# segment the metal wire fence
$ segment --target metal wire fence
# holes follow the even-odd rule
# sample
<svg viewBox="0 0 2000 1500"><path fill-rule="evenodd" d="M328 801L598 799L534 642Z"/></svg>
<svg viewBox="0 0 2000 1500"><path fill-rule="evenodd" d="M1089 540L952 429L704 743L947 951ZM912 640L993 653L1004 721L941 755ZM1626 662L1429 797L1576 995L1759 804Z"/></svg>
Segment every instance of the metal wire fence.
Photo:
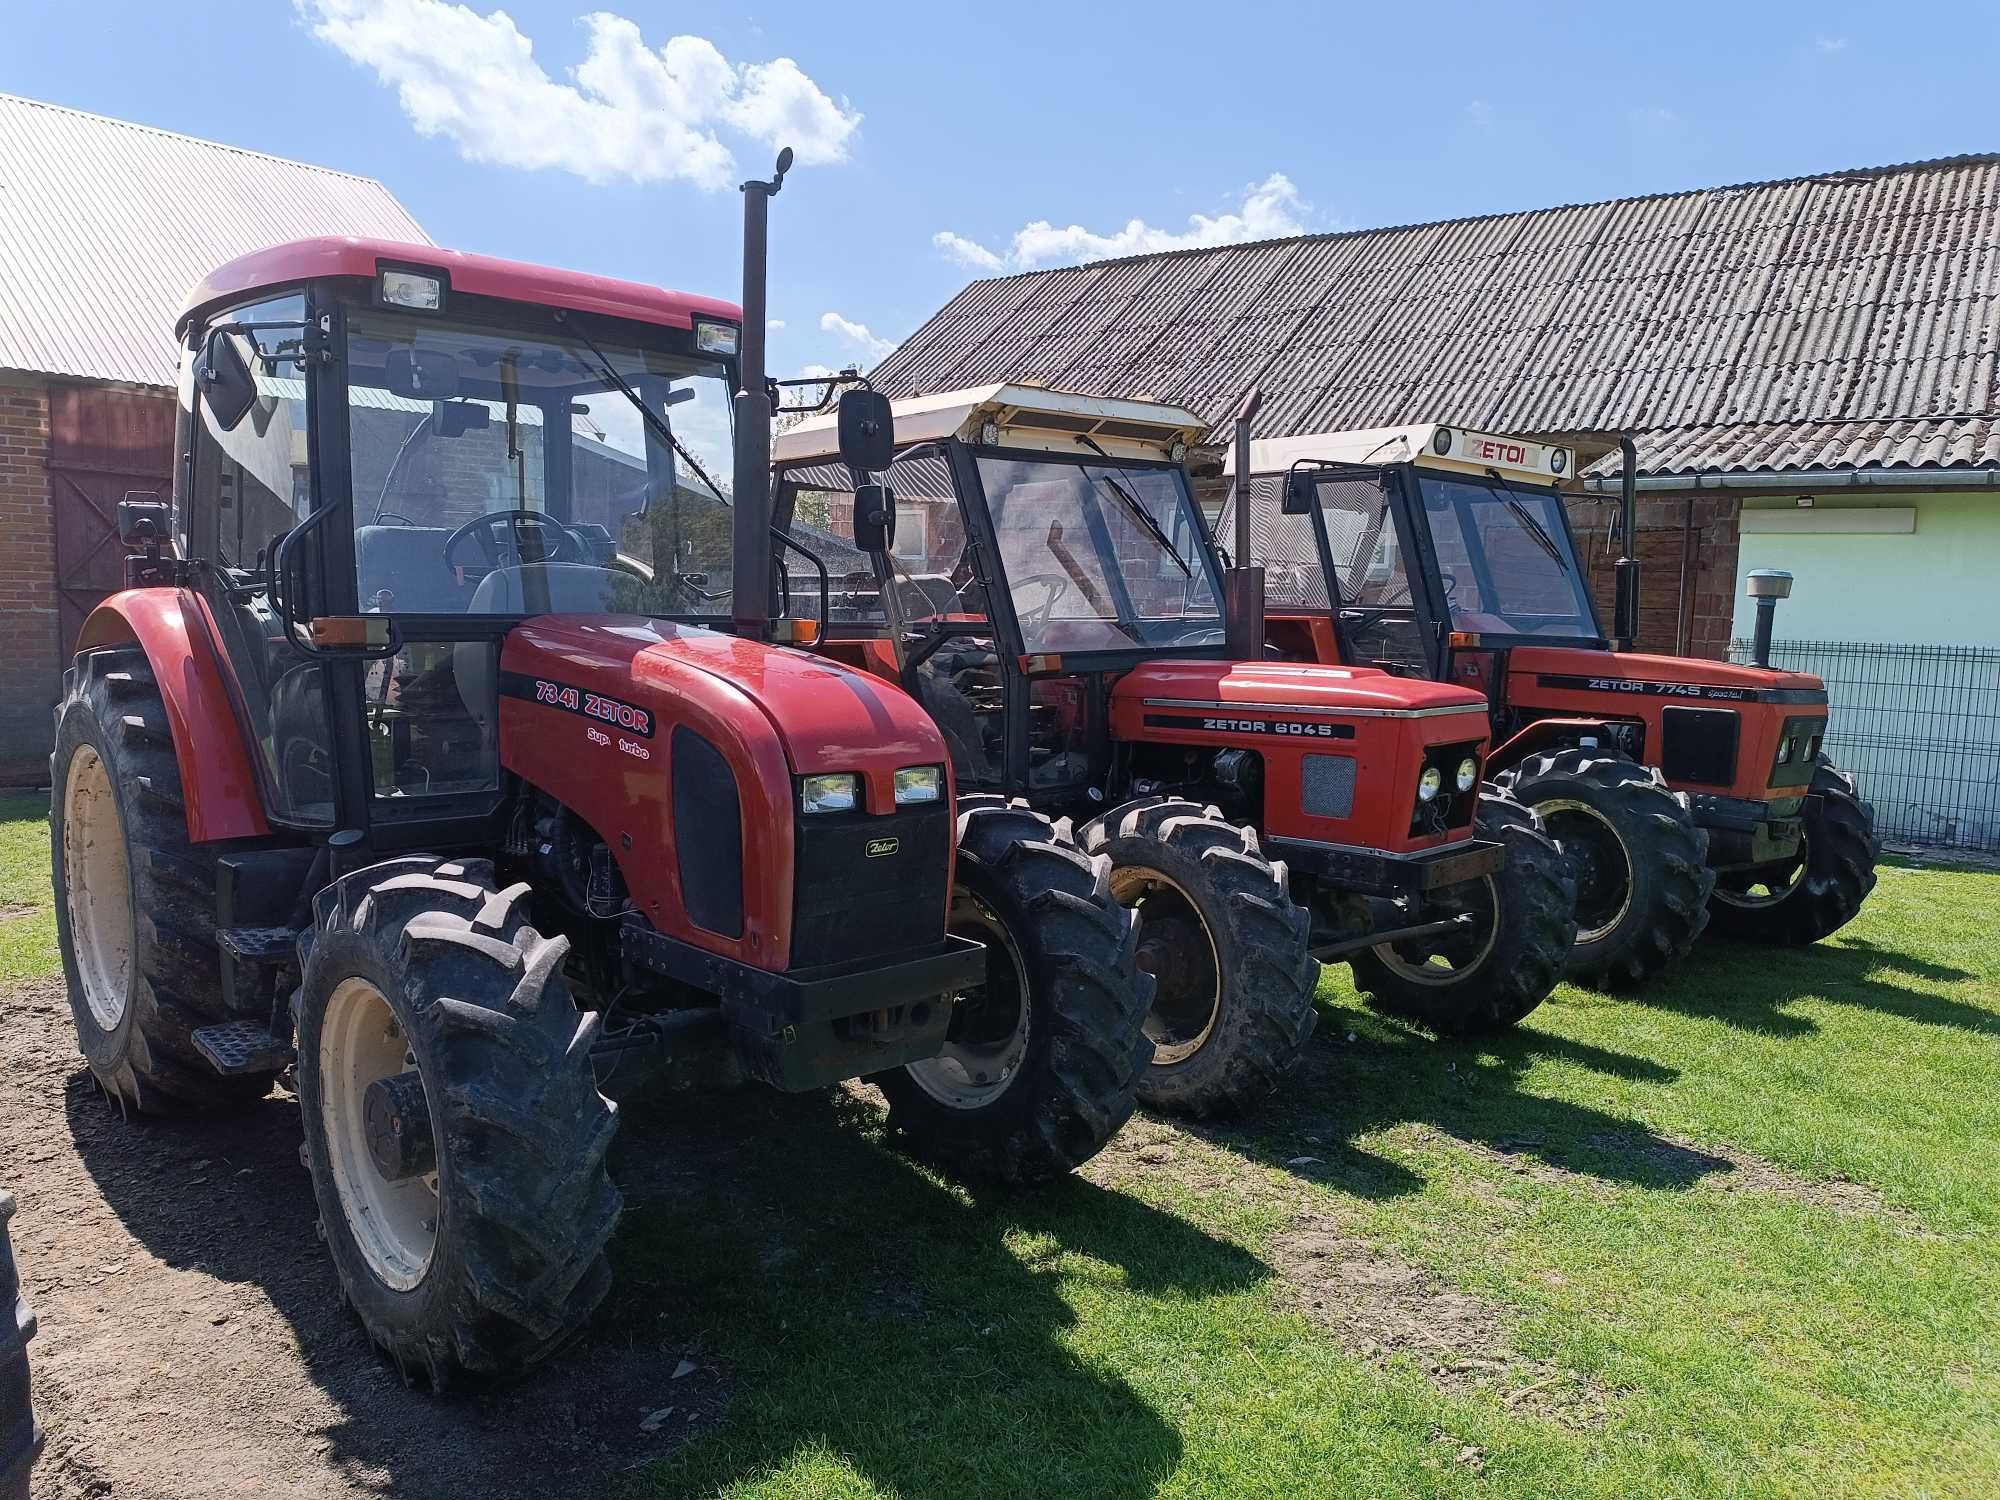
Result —
<svg viewBox="0 0 2000 1500"><path fill-rule="evenodd" d="M1772 665L1817 674L1825 680L1831 704L1825 751L1839 767L1857 774L1862 795L1874 805L1878 832L1885 838L1914 845L2000 853L2000 648L1785 640L1773 642ZM1751 642L1736 638L1731 647L1732 660L1750 661Z"/></svg>

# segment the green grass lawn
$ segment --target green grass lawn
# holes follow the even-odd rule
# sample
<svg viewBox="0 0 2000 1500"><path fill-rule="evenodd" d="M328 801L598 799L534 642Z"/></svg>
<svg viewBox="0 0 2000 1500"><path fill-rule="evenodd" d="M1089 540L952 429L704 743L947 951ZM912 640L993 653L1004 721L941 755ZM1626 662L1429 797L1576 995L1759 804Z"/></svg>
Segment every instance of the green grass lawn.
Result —
<svg viewBox="0 0 2000 1500"><path fill-rule="evenodd" d="M1864 917L1833 941L1796 953L1711 945L1637 1001L1566 988L1498 1044L1444 1045L1360 1009L1341 969L1325 983L1320 1033L1294 1086L1255 1122L1197 1133L1141 1119L1082 1177L1036 1194L970 1194L887 1151L865 1098L747 1093L632 1112L620 1161L630 1203L613 1255L620 1283L593 1340L696 1348L727 1402L673 1458L608 1480L606 1493L806 1497L976 1495L1995 1496L2000 1480L2000 876L1888 867ZM44 805L22 801L0 834L0 903L46 904ZM0 917L5 973L48 972L54 960L45 916ZM1430 1315L1451 1337L1426 1348Z"/></svg>

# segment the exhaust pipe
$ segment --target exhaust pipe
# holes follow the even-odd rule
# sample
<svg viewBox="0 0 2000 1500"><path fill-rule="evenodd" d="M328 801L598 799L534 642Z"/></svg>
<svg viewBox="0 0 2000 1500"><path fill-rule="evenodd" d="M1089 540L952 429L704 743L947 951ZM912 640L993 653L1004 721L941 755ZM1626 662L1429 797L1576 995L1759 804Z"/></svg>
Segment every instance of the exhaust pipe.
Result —
<svg viewBox="0 0 2000 1500"><path fill-rule="evenodd" d="M1622 465L1620 515L1621 554L1615 566L1613 637L1615 649L1632 651L1638 627L1640 564L1631 554L1636 550L1636 445L1630 435L1620 434L1619 441Z"/></svg>
<svg viewBox="0 0 2000 1500"><path fill-rule="evenodd" d="M1234 490L1235 496L1232 563L1226 583L1225 646L1232 660L1261 661L1265 648L1265 582L1263 568L1249 565L1251 546L1250 500L1251 490L1251 426L1262 399L1260 388L1251 387L1238 408L1234 430Z"/></svg>
<svg viewBox="0 0 2000 1500"><path fill-rule="evenodd" d="M764 640L771 616L770 475L772 404L766 385L768 202L778 194L795 155L790 147L780 150L773 179L745 181L741 186L744 197L742 323L739 351L739 387L733 398L734 420L732 616L736 633L745 639Z"/></svg>
<svg viewBox="0 0 2000 1500"><path fill-rule="evenodd" d="M1753 638L1753 663L1760 668L1769 669L1776 606L1778 600L1789 597L1794 577L1789 571L1773 569L1754 569L1747 575L1746 594L1755 601L1757 610Z"/></svg>

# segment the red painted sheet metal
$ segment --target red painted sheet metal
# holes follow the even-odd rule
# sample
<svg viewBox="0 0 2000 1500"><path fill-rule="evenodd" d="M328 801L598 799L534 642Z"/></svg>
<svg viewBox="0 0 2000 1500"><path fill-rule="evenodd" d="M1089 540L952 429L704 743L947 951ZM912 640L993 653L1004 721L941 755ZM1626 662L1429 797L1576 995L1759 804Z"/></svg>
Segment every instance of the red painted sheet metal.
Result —
<svg viewBox="0 0 2000 1500"><path fill-rule="evenodd" d="M225 676L226 664L215 648L198 600L186 590L151 588L123 591L108 598L87 619L78 638L77 651L134 641L144 649L163 697L180 770L190 839L198 842L268 835L259 788Z"/></svg>
<svg viewBox="0 0 2000 1500"><path fill-rule="evenodd" d="M1824 681L1815 674L1760 668L1751 665L1642 653L1593 651L1554 647L1517 647L1509 655L1509 674L1544 674L1566 676L1592 676L1650 683L1674 683L1759 690L1824 691Z"/></svg>
<svg viewBox="0 0 2000 1500"><path fill-rule="evenodd" d="M1280 703L1306 710L1358 710L1379 713L1414 711L1485 710L1485 700L1477 692L1443 683L1396 676L1375 668L1269 662L1178 661L1147 663L1122 676L1113 692L1117 702L1154 698L1202 699L1228 704Z"/></svg>
<svg viewBox="0 0 2000 1500"><path fill-rule="evenodd" d="M420 244L352 237L323 237L288 242L241 256L212 271L190 295L181 318L182 329L204 308L251 290L322 277L375 277L381 264L439 268L448 275L452 291L565 308L686 330L695 316L741 322L740 308L730 302L602 276L551 268Z"/></svg>
<svg viewBox="0 0 2000 1500"><path fill-rule="evenodd" d="M863 777L865 807L878 814L893 811L893 772L903 766L947 763L944 744L926 714L896 686L820 658L643 617L551 616L528 621L509 634L501 655L502 672L547 679L626 702L653 715L652 734L643 737L516 695L502 695L500 716L502 764L561 799L608 841L642 912L662 931L762 968L782 971L788 964L794 876L794 776L845 770ZM736 775L744 818L744 934L737 940L692 926L685 912L671 817L671 730L682 723L701 734L725 756Z"/></svg>

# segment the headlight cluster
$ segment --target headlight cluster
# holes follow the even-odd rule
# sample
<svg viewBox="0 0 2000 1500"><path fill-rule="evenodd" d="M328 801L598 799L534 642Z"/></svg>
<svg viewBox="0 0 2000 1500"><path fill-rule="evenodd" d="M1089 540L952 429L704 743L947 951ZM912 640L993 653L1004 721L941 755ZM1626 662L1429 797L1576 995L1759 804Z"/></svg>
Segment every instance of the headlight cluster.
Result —
<svg viewBox="0 0 2000 1500"><path fill-rule="evenodd" d="M1443 768L1435 763L1426 766L1421 774L1418 786L1418 798L1421 803L1433 802L1443 789L1445 777ZM1473 756L1464 756L1454 770L1454 782L1457 793L1470 793L1478 782L1478 764Z"/></svg>
<svg viewBox="0 0 2000 1500"><path fill-rule="evenodd" d="M822 773L803 777L800 782L800 803L802 812L809 814L852 812L860 808L860 777L854 773ZM944 773L941 764L900 768L893 776L894 800L898 806L937 802L943 797Z"/></svg>

